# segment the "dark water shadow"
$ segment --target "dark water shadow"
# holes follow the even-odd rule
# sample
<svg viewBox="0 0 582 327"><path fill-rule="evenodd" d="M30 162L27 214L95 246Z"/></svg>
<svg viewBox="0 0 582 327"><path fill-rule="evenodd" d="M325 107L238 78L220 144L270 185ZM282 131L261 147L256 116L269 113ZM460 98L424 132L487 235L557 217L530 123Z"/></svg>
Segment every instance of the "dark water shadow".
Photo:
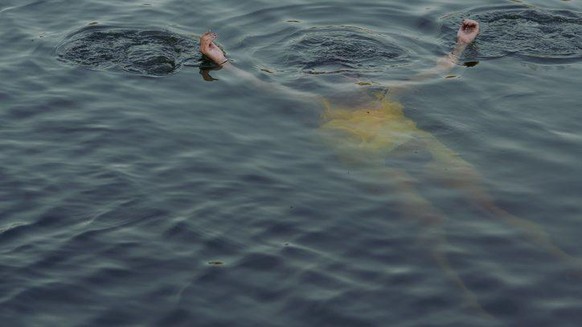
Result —
<svg viewBox="0 0 582 327"><path fill-rule="evenodd" d="M105 70L118 71L147 76L159 77L174 74L185 66L193 66L198 67L203 66L207 63L199 52L197 38L193 36L188 36L162 29L139 27L105 26L93 24L85 27L66 36L56 49L56 55L60 61L97 70Z"/></svg>
<svg viewBox="0 0 582 327"><path fill-rule="evenodd" d="M308 74L326 74L369 71L375 71L383 67L396 65L405 62L408 58L409 54L407 50L400 46L391 37L368 29L355 26L340 25L334 26L311 27L299 30L286 36L273 44L269 45L269 48L278 49L277 61L288 67L295 67Z"/></svg>

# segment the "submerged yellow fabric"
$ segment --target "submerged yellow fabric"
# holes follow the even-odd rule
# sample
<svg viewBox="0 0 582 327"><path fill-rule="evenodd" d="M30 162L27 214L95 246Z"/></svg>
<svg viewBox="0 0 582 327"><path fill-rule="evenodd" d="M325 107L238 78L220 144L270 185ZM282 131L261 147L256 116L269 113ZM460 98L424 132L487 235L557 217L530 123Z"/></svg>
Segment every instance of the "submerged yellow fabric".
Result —
<svg viewBox="0 0 582 327"><path fill-rule="evenodd" d="M394 150L405 144L414 144L414 147L419 147L431 154L433 160L451 163L462 161L453 151L449 149L430 134L418 128L415 123L404 115L403 106L399 103L378 95L376 101L371 101L366 105L354 108L333 105L327 100L322 100L325 108L322 117L323 121L320 130L325 140L336 150L343 160L354 162L371 164L372 163L383 165Z"/></svg>
<svg viewBox="0 0 582 327"><path fill-rule="evenodd" d="M392 102L382 99L379 103L379 108L374 106L359 108L332 108L331 104L326 99L324 102L326 109L323 116L325 121L321 128L326 130L345 133L352 146L362 149L377 152L378 150L385 151L389 151L408 141L418 130L415 123L404 116L402 106L396 102Z"/></svg>
<svg viewBox="0 0 582 327"><path fill-rule="evenodd" d="M320 132L329 145L334 148L343 161L360 164L367 164L382 165L382 161L385 156L399 146L409 141L417 129L415 123L404 116L402 106L398 103L382 99L378 101L373 101L362 107L357 108L334 106L327 100L323 101L325 108L323 115L323 123L320 128Z"/></svg>

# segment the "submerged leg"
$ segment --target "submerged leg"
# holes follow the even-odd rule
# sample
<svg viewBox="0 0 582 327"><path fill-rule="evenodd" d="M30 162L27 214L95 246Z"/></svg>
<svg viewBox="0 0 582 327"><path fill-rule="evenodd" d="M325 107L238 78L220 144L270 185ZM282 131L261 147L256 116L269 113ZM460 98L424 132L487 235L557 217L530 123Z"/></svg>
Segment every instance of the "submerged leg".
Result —
<svg viewBox="0 0 582 327"><path fill-rule="evenodd" d="M558 258L576 266L578 269L582 269L582 261L578 258L572 256L566 253L553 242L541 226L525 219L516 216L499 207L491 196L482 185L482 179L480 175L472 165L462 159L455 153L437 140L434 136L427 134L422 137L426 143L427 148L432 152L435 160L430 166L433 173L448 185L463 192L477 207L486 212L523 232L528 239L532 242Z"/></svg>
<svg viewBox="0 0 582 327"><path fill-rule="evenodd" d="M491 316L483 309L474 293L470 291L450 263L447 257L446 252L447 240L442 227L444 220L443 215L426 199L416 190L414 179L408 174L402 170L388 168L388 171L385 172L389 180L393 182L397 189L399 198L397 202L398 208L406 217L411 217L420 223L422 229L420 237L421 242L430 252L431 257L435 260L441 269L445 272L447 276L458 288L462 290L466 305L473 310L475 310L484 317L491 318Z"/></svg>
<svg viewBox="0 0 582 327"><path fill-rule="evenodd" d="M465 305L485 317L492 317L483 310L477 298L468 288L450 263L446 254L448 244L443 230L444 216L418 191L416 186L418 179L411 176L408 171L412 163L414 167L423 167L424 163L408 156L418 156L412 147L427 147L423 140L423 132L418 129L415 124L404 116L401 105L382 98L368 106L359 109L337 108L324 101L325 108L323 116L325 122L320 129L322 139L336 150L338 156L351 165L361 167L374 176L387 180L394 189L394 204L403 216L413 218L421 227L419 237L429 254L447 276L462 292ZM433 160L429 153L428 160Z"/></svg>

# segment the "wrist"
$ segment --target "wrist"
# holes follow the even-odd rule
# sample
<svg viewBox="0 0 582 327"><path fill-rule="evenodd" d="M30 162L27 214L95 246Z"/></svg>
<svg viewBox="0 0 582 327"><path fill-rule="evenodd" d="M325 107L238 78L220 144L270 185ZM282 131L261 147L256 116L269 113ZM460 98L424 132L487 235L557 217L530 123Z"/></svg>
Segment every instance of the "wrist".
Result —
<svg viewBox="0 0 582 327"><path fill-rule="evenodd" d="M467 43L459 41L457 41L457 43L450 53L453 56L457 58L457 59L461 57L462 54L465 50L468 45Z"/></svg>
<svg viewBox="0 0 582 327"><path fill-rule="evenodd" d="M453 68L456 64L458 64L460 58L466 47L466 44L462 43L463 42L458 42L454 48L445 56L438 62L439 66L442 67L449 69Z"/></svg>

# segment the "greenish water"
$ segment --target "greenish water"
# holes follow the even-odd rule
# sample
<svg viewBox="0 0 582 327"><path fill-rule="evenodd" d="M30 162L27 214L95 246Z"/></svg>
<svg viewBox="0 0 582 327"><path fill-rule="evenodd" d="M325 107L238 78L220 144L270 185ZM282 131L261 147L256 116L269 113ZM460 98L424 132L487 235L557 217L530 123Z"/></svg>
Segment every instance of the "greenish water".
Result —
<svg viewBox="0 0 582 327"><path fill-rule="evenodd" d="M582 283L580 263L564 254L582 258L578 241L582 234L581 98L582 10L578 1L508 1L453 3L447 1L367 2L293 0L287 3L165 0L127 3L111 1L3 1L0 5L0 249L0 319L8 326L575 326L582 320ZM209 70L212 82L204 80L206 66L197 52L196 35L212 28L234 63L263 81L331 99L338 106L353 108L359 137L377 128L382 132L395 132L358 116L364 94L371 95L393 81L402 81L429 67L453 46L456 26L463 16L481 21L481 36L461 60L478 64L472 67L460 65L444 76L421 83L403 93L388 90L389 101L398 101L415 128L404 131L428 142L407 143L395 152L350 152L347 144L323 138L326 126L325 104L262 89L225 70ZM439 154L448 160L441 166L430 165Z"/></svg>

